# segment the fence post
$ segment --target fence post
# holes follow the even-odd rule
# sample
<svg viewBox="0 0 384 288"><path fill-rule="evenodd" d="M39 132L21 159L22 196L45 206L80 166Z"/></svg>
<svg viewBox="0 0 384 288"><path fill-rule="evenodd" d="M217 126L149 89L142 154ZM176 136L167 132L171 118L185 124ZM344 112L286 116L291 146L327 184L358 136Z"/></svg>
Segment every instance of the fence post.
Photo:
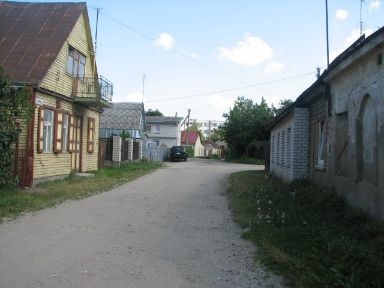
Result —
<svg viewBox="0 0 384 288"><path fill-rule="evenodd" d="M120 136L113 136L113 143L112 160L113 166L120 166L121 162L121 152L122 140Z"/></svg>
<svg viewBox="0 0 384 288"><path fill-rule="evenodd" d="M138 139L139 145L138 144L139 148L138 146L139 151L139 155L138 153L139 157L139 159L140 161L143 157L143 140L140 139L139 141Z"/></svg>
<svg viewBox="0 0 384 288"><path fill-rule="evenodd" d="M133 138L128 138L128 159L129 161L133 161Z"/></svg>

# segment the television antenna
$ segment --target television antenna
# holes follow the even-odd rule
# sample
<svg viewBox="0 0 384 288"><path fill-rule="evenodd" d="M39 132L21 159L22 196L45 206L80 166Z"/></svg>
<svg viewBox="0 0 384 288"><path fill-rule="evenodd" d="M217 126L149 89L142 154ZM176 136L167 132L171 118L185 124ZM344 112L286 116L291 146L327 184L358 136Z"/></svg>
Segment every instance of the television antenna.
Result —
<svg viewBox="0 0 384 288"><path fill-rule="evenodd" d="M362 12L363 4L364 0L360 0L360 35L361 37L364 31L362 30L364 30L363 27Z"/></svg>

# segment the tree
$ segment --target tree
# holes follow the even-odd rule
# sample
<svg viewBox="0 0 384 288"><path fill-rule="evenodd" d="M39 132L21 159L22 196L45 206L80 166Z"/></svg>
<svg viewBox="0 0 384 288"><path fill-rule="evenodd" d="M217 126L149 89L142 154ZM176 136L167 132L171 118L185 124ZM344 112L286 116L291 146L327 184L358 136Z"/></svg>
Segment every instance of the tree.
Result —
<svg viewBox="0 0 384 288"><path fill-rule="evenodd" d="M223 141L224 139L224 132L222 127L220 127L213 129L213 132L211 134L211 140L216 141L214 142L219 141Z"/></svg>
<svg viewBox="0 0 384 288"><path fill-rule="evenodd" d="M280 100L278 108L277 108L272 105L272 109L274 113L275 116L279 115L282 111L283 111L289 106L293 103L293 101L289 99L283 99L285 100Z"/></svg>
<svg viewBox="0 0 384 288"><path fill-rule="evenodd" d="M250 156L263 157L262 152L257 153L260 155L252 155L251 151L256 151L253 147L259 146L259 144L268 140L269 138L268 125L274 116L273 110L267 104L264 98L262 100L260 104L255 103L251 100L243 97L238 97L234 104L234 107L230 109L229 113L222 114L226 120L223 127L224 138L231 153L237 156L245 155Z"/></svg>
<svg viewBox="0 0 384 288"><path fill-rule="evenodd" d="M162 114L158 109L154 110L150 109L144 113L146 114L144 115L149 116L163 116L163 112Z"/></svg>
<svg viewBox="0 0 384 288"><path fill-rule="evenodd" d="M30 94L25 86L23 87L19 87L11 86L9 79L2 67L0 67L0 148L0 186L11 184L15 185L17 183L17 179L12 175L13 157L14 152L13 151L14 146L17 141L21 131L22 124L26 124L26 120L29 119L33 112L33 107L30 101Z"/></svg>

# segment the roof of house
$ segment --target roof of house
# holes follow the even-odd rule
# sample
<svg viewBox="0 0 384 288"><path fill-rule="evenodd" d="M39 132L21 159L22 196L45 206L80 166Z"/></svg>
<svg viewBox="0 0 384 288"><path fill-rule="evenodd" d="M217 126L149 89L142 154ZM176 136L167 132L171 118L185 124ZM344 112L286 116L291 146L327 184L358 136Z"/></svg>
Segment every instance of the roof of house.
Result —
<svg viewBox="0 0 384 288"><path fill-rule="evenodd" d="M160 116L145 116L146 122L148 124L163 124L176 125L180 123L184 118L180 117L176 117Z"/></svg>
<svg viewBox="0 0 384 288"><path fill-rule="evenodd" d="M380 44L375 42L384 42L384 27L382 27L369 36L362 35L352 44L332 61L329 66L312 85L299 95L295 102L294 102L285 109L270 122L269 129L271 130L282 119L288 114L296 107L305 107L313 98L323 94L329 92L329 84L328 86L329 78L334 74L336 70L341 69L339 70L345 69L346 62L351 61L356 61L361 56L355 56L356 53L357 55L360 49L363 54L368 52L365 50L361 50L365 46L369 46L373 49ZM367 45L371 43L373 45Z"/></svg>
<svg viewBox="0 0 384 288"><path fill-rule="evenodd" d="M187 133L188 135L188 144L195 145L197 141L197 140L200 136L199 132L197 131L189 131L189 133L186 132L188 131L182 131L181 134L181 143L186 144L187 142Z"/></svg>
<svg viewBox="0 0 384 288"><path fill-rule="evenodd" d="M112 108L104 108L100 118L100 128L126 129L141 129L142 121L144 113L144 107L143 103L129 102L121 102L119 103L112 103Z"/></svg>
<svg viewBox="0 0 384 288"><path fill-rule="evenodd" d="M38 3L24 2L0 1L0 66L4 67L12 82L27 83L36 84L43 79L74 27L81 14L86 10L86 3Z"/></svg>

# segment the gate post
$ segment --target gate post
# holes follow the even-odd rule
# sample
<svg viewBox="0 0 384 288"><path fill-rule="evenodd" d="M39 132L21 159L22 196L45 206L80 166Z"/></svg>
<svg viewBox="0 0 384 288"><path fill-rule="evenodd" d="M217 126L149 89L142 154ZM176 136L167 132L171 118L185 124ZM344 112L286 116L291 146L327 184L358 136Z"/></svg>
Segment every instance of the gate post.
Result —
<svg viewBox="0 0 384 288"><path fill-rule="evenodd" d="M141 140L138 140L139 144L138 147L139 145L138 149L139 149L138 157L139 155L139 159L140 161L143 157L143 140L139 139Z"/></svg>
<svg viewBox="0 0 384 288"><path fill-rule="evenodd" d="M131 163L133 160L133 138L128 138L128 159Z"/></svg>
<svg viewBox="0 0 384 288"><path fill-rule="evenodd" d="M121 152L122 140L120 136L113 136L113 145L112 156L112 160L113 166L120 166L121 162Z"/></svg>

